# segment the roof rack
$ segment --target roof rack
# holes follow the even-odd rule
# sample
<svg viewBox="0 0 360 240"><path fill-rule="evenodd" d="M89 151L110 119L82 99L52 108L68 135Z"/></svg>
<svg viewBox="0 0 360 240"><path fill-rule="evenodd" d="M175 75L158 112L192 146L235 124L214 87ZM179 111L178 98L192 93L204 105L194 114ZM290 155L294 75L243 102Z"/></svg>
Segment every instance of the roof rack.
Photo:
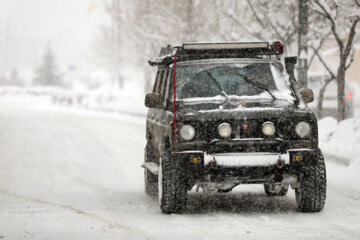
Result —
<svg viewBox="0 0 360 240"><path fill-rule="evenodd" d="M283 45L278 41L272 43L264 42L231 42L209 43L185 43L181 46L173 46L169 45L166 47L161 49L159 57L150 60L149 63L152 66L165 65L170 65L173 61L173 57L176 56L176 61L199 60L203 59L222 58L269 58L272 56L276 56L278 60L280 55L283 51Z"/></svg>
<svg viewBox="0 0 360 240"><path fill-rule="evenodd" d="M266 49L270 48L268 42L225 42L221 43L184 43L181 47L185 50L204 50L223 49L242 49L259 48Z"/></svg>

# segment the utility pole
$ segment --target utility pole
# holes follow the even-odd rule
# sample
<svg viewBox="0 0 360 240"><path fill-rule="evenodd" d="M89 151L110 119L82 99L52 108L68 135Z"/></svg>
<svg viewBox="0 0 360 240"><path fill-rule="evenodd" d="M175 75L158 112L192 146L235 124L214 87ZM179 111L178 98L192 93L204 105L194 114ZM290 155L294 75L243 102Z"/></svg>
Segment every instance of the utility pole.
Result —
<svg viewBox="0 0 360 240"><path fill-rule="evenodd" d="M308 22L308 0L299 0L298 19L299 26L298 27L298 69L297 67L298 75L298 81L300 88L306 88L307 86L307 67L308 63L307 56L307 44Z"/></svg>
<svg viewBox="0 0 360 240"><path fill-rule="evenodd" d="M122 61L121 51L122 51L121 45L122 47L122 25L123 5L123 1L121 0L112 0L112 14L113 28L115 51L115 69L116 67L115 74L114 85L118 88L123 88L123 80L121 74L119 73Z"/></svg>
<svg viewBox="0 0 360 240"><path fill-rule="evenodd" d="M6 20L5 38L5 62L4 67L5 71L10 65L9 60L9 54L10 48L9 44L10 32L10 22L8 18Z"/></svg>
<svg viewBox="0 0 360 240"><path fill-rule="evenodd" d="M189 42L195 42L195 37L194 18L194 1L192 0L187 0L186 5L186 19L187 23L186 30L186 41Z"/></svg>

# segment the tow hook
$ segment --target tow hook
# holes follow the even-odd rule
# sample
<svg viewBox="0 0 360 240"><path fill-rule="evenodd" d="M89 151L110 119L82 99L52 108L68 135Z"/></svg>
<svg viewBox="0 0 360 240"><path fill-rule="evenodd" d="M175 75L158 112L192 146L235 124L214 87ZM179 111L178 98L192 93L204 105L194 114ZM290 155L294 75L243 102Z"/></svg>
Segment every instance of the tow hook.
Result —
<svg viewBox="0 0 360 240"><path fill-rule="evenodd" d="M285 160L281 159L281 155L279 155L279 157L277 161L277 166L278 168L282 168L284 166Z"/></svg>
<svg viewBox="0 0 360 240"><path fill-rule="evenodd" d="M215 158L214 156L212 161L211 159L208 164L211 169L216 169L217 167L217 163Z"/></svg>

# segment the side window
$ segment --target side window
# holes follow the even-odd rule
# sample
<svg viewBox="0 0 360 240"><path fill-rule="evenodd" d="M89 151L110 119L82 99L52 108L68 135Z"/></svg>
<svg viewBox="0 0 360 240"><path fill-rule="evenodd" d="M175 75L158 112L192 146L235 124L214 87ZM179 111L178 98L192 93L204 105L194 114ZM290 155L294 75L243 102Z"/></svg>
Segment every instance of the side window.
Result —
<svg viewBox="0 0 360 240"><path fill-rule="evenodd" d="M159 83L160 70L158 70L156 76L154 85L153 89L153 93L157 93L159 91L157 91Z"/></svg>
<svg viewBox="0 0 360 240"><path fill-rule="evenodd" d="M166 91L168 80L169 73L170 71L168 67L165 71L163 81L163 83L161 87L161 95L163 99L164 100L166 96Z"/></svg>
<svg viewBox="0 0 360 240"><path fill-rule="evenodd" d="M164 101L168 99L172 97L170 95L171 93L170 87L172 86L171 84L172 82L173 70L174 69L170 68L169 67L168 72L166 79L164 95Z"/></svg>
<svg viewBox="0 0 360 240"><path fill-rule="evenodd" d="M163 82L164 72L166 72L162 69L158 71L155 84L154 86L153 93L161 94L161 87Z"/></svg>
<svg viewBox="0 0 360 240"><path fill-rule="evenodd" d="M164 80L165 70L161 70L159 78L159 82L158 86L157 91L158 94L162 95L163 84Z"/></svg>
<svg viewBox="0 0 360 240"><path fill-rule="evenodd" d="M171 75L172 69L168 68L164 69L159 69L157 73L153 90L153 93L156 93L161 95L164 102L169 92L169 86L171 79Z"/></svg>

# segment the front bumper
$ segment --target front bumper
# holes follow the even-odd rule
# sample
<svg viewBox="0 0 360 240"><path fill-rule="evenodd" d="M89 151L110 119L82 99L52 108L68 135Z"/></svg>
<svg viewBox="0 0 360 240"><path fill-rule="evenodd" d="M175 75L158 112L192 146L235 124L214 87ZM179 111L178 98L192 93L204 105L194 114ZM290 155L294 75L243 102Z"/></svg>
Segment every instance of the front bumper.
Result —
<svg viewBox="0 0 360 240"><path fill-rule="evenodd" d="M217 182L231 180L236 180L243 183L259 183L271 181L281 182L284 174L295 175L297 176L313 164L316 159L312 156L315 150L311 149L291 149L283 153L262 153L258 152L248 153L222 153L210 154L206 152L198 151L189 151L177 152L175 153L177 161L183 161L184 168L190 178L191 182L197 182L208 181Z"/></svg>
<svg viewBox="0 0 360 240"><path fill-rule="evenodd" d="M289 149L316 149L318 145L318 141L316 138L312 139L292 140L286 140L279 138L248 138L244 139L216 139L209 142L203 141L177 142L175 146L173 146L173 151L190 151L197 150L209 153L210 154L217 153L240 152L264 152L283 153L289 151Z"/></svg>

